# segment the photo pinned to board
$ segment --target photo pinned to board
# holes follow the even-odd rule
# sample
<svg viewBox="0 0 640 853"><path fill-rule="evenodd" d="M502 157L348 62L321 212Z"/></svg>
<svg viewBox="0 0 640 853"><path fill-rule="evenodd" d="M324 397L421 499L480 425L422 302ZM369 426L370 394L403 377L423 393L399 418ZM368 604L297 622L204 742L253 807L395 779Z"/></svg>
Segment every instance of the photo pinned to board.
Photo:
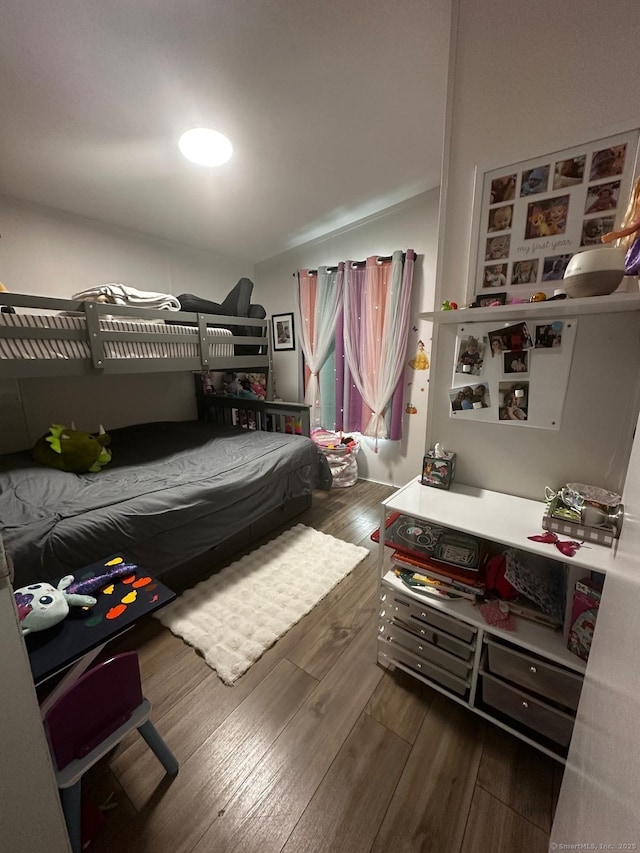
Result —
<svg viewBox="0 0 640 853"><path fill-rule="evenodd" d="M499 382L499 421L523 422L528 420L529 382Z"/></svg>
<svg viewBox="0 0 640 853"><path fill-rule="evenodd" d="M492 357L506 351L520 351L531 348L535 345L530 334L526 323L523 322L488 332L491 353Z"/></svg>
<svg viewBox="0 0 640 853"><path fill-rule="evenodd" d="M485 340L470 336L461 340L458 353L455 370L456 373L472 375L480 375L482 372L485 354L487 345Z"/></svg>
<svg viewBox="0 0 640 853"><path fill-rule="evenodd" d="M535 330L535 349L552 349L559 351L562 345L562 337L564 326L563 321L553 321L551 323L536 325Z"/></svg>
<svg viewBox="0 0 640 853"><path fill-rule="evenodd" d="M450 389L449 394L452 414L458 414L464 412L477 412L490 407L491 403L490 394L488 385L483 383Z"/></svg>
<svg viewBox="0 0 640 853"><path fill-rule="evenodd" d="M514 374L521 376L528 375L529 371L529 350L523 350L521 351L509 351L503 353L503 372L505 375Z"/></svg>

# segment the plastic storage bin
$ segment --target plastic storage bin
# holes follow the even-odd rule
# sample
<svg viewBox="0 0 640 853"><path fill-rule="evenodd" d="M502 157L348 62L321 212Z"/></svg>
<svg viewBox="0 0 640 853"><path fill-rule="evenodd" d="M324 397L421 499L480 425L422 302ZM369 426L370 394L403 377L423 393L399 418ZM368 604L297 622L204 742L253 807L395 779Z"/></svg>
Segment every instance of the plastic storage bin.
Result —
<svg viewBox="0 0 640 853"><path fill-rule="evenodd" d="M352 438L342 438L339 434L322 429L311 430L311 438L318 446L326 457L333 476L332 488L341 488L353 486L357 482L358 476L357 455L360 444Z"/></svg>

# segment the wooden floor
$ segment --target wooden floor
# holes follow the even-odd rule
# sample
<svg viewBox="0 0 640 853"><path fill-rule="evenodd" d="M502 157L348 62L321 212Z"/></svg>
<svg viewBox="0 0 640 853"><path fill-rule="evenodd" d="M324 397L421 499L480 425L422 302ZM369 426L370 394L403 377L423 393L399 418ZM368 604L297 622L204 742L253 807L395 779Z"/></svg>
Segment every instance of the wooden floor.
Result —
<svg viewBox="0 0 640 853"><path fill-rule="evenodd" d="M296 520L371 549L371 555L231 687L226 687L196 653L153 619L129 633L118 649L136 647L140 656L145 695L153 703L153 721L181 763L177 777L168 780L151 752L136 734L85 778L84 801L102 804L112 792L116 804L89 848L96 853L123 851L222 853L305 853L390 853L536 853L546 851L562 766L402 672L389 673L376 664L376 549L368 536L378 524L379 503L392 489L360 480L354 487L314 495L314 507Z"/></svg>

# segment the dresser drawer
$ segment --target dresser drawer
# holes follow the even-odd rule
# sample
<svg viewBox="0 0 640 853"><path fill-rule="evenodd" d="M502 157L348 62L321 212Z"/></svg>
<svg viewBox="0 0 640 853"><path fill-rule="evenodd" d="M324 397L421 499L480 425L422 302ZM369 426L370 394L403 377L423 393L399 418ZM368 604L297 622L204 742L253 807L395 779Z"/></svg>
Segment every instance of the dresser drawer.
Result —
<svg viewBox="0 0 640 853"><path fill-rule="evenodd" d="M379 636L383 637L389 643L403 647L422 659L434 663L449 672L464 679L469 679L472 666L472 661L465 661L441 648L391 622L382 622L379 626Z"/></svg>
<svg viewBox="0 0 640 853"><path fill-rule="evenodd" d="M577 709L583 682L582 677L578 674L541 660L534 656L518 651L492 640L486 640L488 668L491 673L516 684L528 690L574 711Z"/></svg>
<svg viewBox="0 0 640 853"><path fill-rule="evenodd" d="M489 674L481 672L481 689L483 702L510 718L545 736L554 742L567 747L570 741L574 722L573 717L534 698L529 694L510 686Z"/></svg>
<svg viewBox="0 0 640 853"><path fill-rule="evenodd" d="M459 696L464 696L469 689L470 679L462 679L423 659L403 648L380 637L378 637L379 651L389 662L397 661L420 673L425 677L442 686Z"/></svg>
<svg viewBox="0 0 640 853"><path fill-rule="evenodd" d="M414 635L421 641L426 641L460 658L464 661L471 662L474 654L475 644L470 645L454 637L443 631L437 631L433 628L429 627L426 623L411 618L406 621L399 619L390 620L392 624L397 625L404 630Z"/></svg>
<svg viewBox="0 0 640 853"><path fill-rule="evenodd" d="M398 594L390 587L382 583L381 608L385 610L387 619L399 619L406 624L413 624L424 627L425 624L458 638L469 644L473 641L477 634L477 629L465 623L448 616L436 609Z"/></svg>

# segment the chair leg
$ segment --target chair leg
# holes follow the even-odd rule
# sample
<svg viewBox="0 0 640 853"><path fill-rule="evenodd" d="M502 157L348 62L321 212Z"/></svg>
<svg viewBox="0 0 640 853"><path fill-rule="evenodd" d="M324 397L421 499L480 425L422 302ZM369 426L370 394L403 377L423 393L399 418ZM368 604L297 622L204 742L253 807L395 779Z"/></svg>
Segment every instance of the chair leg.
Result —
<svg viewBox="0 0 640 853"><path fill-rule="evenodd" d="M173 775L177 774L179 767L179 763L151 721L152 720L148 720L140 726L138 730L165 769L169 775Z"/></svg>
<svg viewBox="0 0 640 853"><path fill-rule="evenodd" d="M81 778L75 784L67 788L61 789L61 793L62 805L68 832L73 853L81 853Z"/></svg>

